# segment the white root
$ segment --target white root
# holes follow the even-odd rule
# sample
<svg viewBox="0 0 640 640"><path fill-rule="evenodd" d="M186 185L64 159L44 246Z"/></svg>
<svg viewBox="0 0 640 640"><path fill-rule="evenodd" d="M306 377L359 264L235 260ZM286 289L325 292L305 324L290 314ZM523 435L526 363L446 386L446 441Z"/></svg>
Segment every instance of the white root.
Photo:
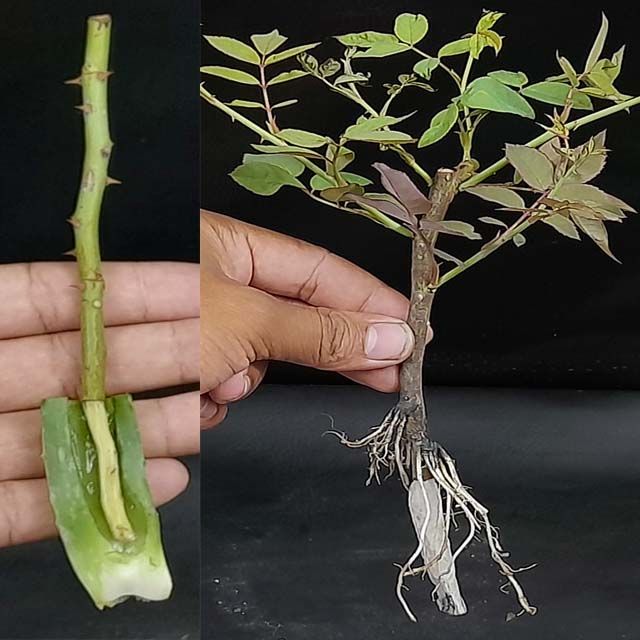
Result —
<svg viewBox="0 0 640 640"><path fill-rule="evenodd" d="M369 458L369 473L367 485L374 479L379 483L382 470L386 469L384 480L396 470L408 494L408 506L419 543L406 563L400 567L396 588L396 594L401 605L410 619L415 622L415 618L403 595L406 577L428 575L433 585L432 598L441 611L451 615L464 615L467 610L456 576L456 561L473 540L478 532L484 532L491 557L513 590L522 610L516 616L526 613L534 615L537 609L530 604L515 575L534 566L517 569L512 568L505 560L508 555L501 546L497 529L491 524L488 509L477 500L461 482L453 460L443 447L430 440L423 450L406 438L407 415L397 406L387 414L381 425L373 428L367 436L355 441L349 440L345 434L334 431L329 432L339 437L341 443L351 448L367 447ZM458 548L452 552L449 536L457 512L463 514L469 525L469 531ZM412 566L421 555L425 565L417 568ZM443 510L443 500L447 506Z"/></svg>

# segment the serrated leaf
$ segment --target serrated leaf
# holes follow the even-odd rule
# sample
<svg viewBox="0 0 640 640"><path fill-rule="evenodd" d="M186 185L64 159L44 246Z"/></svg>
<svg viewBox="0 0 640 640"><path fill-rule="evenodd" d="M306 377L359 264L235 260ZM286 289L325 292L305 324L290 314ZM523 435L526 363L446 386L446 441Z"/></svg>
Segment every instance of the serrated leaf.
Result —
<svg viewBox="0 0 640 640"><path fill-rule="evenodd" d="M608 256L617 262L620 262L613 254L609 246L607 229L602 221L572 215L572 218L577 227L586 235L591 238L598 247Z"/></svg>
<svg viewBox="0 0 640 640"><path fill-rule="evenodd" d="M207 66L201 67L200 71L206 74L218 77L238 83L250 85L259 85L259 80L255 77L243 71L231 68L221 66L217 66Z"/></svg>
<svg viewBox="0 0 640 640"><path fill-rule="evenodd" d="M549 189L553 185L554 177L554 168L549 159L542 153L535 149L522 145L506 144L506 156L510 164L514 167L525 182L533 188L542 191Z"/></svg>
<svg viewBox="0 0 640 640"><path fill-rule="evenodd" d="M256 144L251 144L252 148L262 153L277 154L286 154L301 157L306 157L318 159L323 159L322 155L310 149L291 145L278 145Z"/></svg>
<svg viewBox="0 0 640 640"><path fill-rule="evenodd" d="M275 104L272 106L272 110L273 110L289 106L291 106L300 102L296 99L291 99L289 100L283 101Z"/></svg>
<svg viewBox="0 0 640 640"><path fill-rule="evenodd" d="M468 87L460 100L463 105L469 108L512 114L532 119L536 117L532 108L524 98L514 90L491 77L485 76L474 80Z"/></svg>
<svg viewBox="0 0 640 640"><path fill-rule="evenodd" d="M411 213L415 215L425 215L431 209L431 204L428 199L413 182L409 176L405 173L394 169L383 163L374 163L372 166L380 173L382 184L387 191L392 195Z"/></svg>
<svg viewBox="0 0 640 640"><path fill-rule="evenodd" d="M440 223L445 229L445 232L451 234L451 235L462 236L472 240L477 240L482 239L482 236L475 231L473 225L462 221L449 220L445 220Z"/></svg>
<svg viewBox="0 0 640 640"><path fill-rule="evenodd" d="M491 77L506 85L516 87L522 87L528 83L528 78L524 72L516 72L504 70L498 70L496 71L489 72L489 77Z"/></svg>
<svg viewBox="0 0 640 640"><path fill-rule="evenodd" d="M527 97L549 104L564 106L566 103L570 92L572 106L577 109L588 110L593 110L593 105L589 97L583 93L572 89L569 85L558 82L543 81L529 86L521 90L521 94Z"/></svg>
<svg viewBox="0 0 640 640"><path fill-rule="evenodd" d="M520 233L518 233L513 236L512 240L515 245L519 248L525 244L526 243L526 239L524 235Z"/></svg>
<svg viewBox="0 0 640 640"><path fill-rule="evenodd" d="M397 42L397 38L393 35L374 31L364 31L366 32L352 33L336 36L336 39L342 44L349 47L355 47L368 48L379 42Z"/></svg>
<svg viewBox="0 0 640 640"><path fill-rule="evenodd" d="M235 99L228 103L226 103L230 106L234 107L249 108L253 108L264 109L264 107L261 103L239 99Z"/></svg>
<svg viewBox="0 0 640 640"><path fill-rule="evenodd" d="M498 226L507 229L508 225L502 221L498 219L488 216L484 216L477 219L480 221L494 226Z"/></svg>
<svg viewBox="0 0 640 640"><path fill-rule="evenodd" d="M399 54L410 50L410 46L404 43L396 41L397 42L380 42L376 43L367 49L359 51L353 55L354 58L379 58Z"/></svg>
<svg viewBox="0 0 640 640"><path fill-rule="evenodd" d="M284 72L277 75L268 81L267 85L271 86L292 80L309 75L309 73L305 71L296 69L290 71Z"/></svg>
<svg viewBox="0 0 640 640"><path fill-rule="evenodd" d="M413 68L413 72L419 76L429 81L433 72L440 64L440 59L432 57L428 57L419 61L415 64Z"/></svg>
<svg viewBox="0 0 640 640"><path fill-rule="evenodd" d="M421 41L426 35L428 31L429 25L427 18L421 14L403 13L396 18L394 26L394 32L398 39L410 45L414 45Z"/></svg>
<svg viewBox="0 0 640 640"><path fill-rule="evenodd" d="M270 54L281 46L286 42L287 38L281 35L277 29L275 29L269 33L252 35L251 40L258 51L265 56Z"/></svg>
<svg viewBox="0 0 640 640"><path fill-rule="evenodd" d="M506 187L494 185L479 185L464 190L487 201L499 204L505 207L517 209L520 208L525 208L525 204L521 196L517 193Z"/></svg>
<svg viewBox="0 0 640 640"><path fill-rule="evenodd" d="M454 104L450 104L447 108L436 114L432 119L429 127L421 136L418 143L419 148L425 147L434 144L443 138L449 133L456 123L458 116L458 107Z"/></svg>
<svg viewBox="0 0 640 640"><path fill-rule="evenodd" d="M260 162L269 164L280 167L286 171L292 176L297 177L301 175L304 171L305 167L303 163L295 157L275 154L251 154L245 153L243 157L243 164L249 164L253 162Z"/></svg>
<svg viewBox="0 0 640 640"><path fill-rule="evenodd" d="M603 12L602 17L601 26L588 56L585 66L585 72L590 72L598 60L599 60L604 48L605 42L607 37L609 24L605 14Z"/></svg>
<svg viewBox="0 0 640 640"><path fill-rule="evenodd" d="M214 48L228 56L242 61L257 65L260 65L260 57L256 51L248 45L236 39L224 36L204 36L206 41Z"/></svg>
<svg viewBox="0 0 640 640"><path fill-rule="evenodd" d="M265 162L252 162L238 166L230 175L234 181L250 191L259 195L274 195L282 186L293 186L299 188L304 189L304 185L287 171L281 167Z"/></svg>
<svg viewBox="0 0 640 640"><path fill-rule="evenodd" d="M271 55L265 59L265 64L267 65L274 64L304 53L307 51L316 47L321 43L318 42L297 46Z"/></svg>
<svg viewBox="0 0 640 640"><path fill-rule="evenodd" d="M548 217L542 218L542 221L550 226L563 235L576 240L580 240L579 233L575 225L571 220L564 216L559 214L554 214Z"/></svg>
<svg viewBox="0 0 640 640"><path fill-rule="evenodd" d="M588 204L606 208L614 207L623 210L621 211L635 212L635 209L620 199L603 191L594 185L586 184L573 183L571 184L563 184L554 190L555 197L575 202L584 202Z"/></svg>
<svg viewBox="0 0 640 640"><path fill-rule="evenodd" d="M316 148L324 146L327 142L327 137L322 135L302 130L289 128L290 129L284 129L278 132L278 136L290 144L298 147L311 148Z"/></svg>
<svg viewBox="0 0 640 640"><path fill-rule="evenodd" d="M440 48L438 54L438 58L440 58L468 53L470 51L471 43L471 37L465 37L449 43Z"/></svg>
<svg viewBox="0 0 640 640"><path fill-rule="evenodd" d="M586 143L578 147L574 150L576 154L577 158L576 162L567 174L565 178L565 182L575 182L586 183L598 176L603 169L607 161L606 140L606 130L604 130L593 137Z"/></svg>

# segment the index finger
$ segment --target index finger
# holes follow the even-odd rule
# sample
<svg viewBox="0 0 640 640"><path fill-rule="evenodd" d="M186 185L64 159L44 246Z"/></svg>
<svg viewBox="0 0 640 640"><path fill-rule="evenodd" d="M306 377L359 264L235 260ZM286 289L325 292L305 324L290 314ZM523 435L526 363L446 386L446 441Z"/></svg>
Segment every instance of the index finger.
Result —
<svg viewBox="0 0 640 640"><path fill-rule="evenodd" d="M249 285L276 295L303 301L314 306L328 307L349 311L375 313L403 319L407 317L409 305L406 297L363 269L321 247L272 231L264 229L217 214L205 212L205 220L219 240L222 247L232 247L235 255L226 257L229 262L226 271L243 284Z"/></svg>

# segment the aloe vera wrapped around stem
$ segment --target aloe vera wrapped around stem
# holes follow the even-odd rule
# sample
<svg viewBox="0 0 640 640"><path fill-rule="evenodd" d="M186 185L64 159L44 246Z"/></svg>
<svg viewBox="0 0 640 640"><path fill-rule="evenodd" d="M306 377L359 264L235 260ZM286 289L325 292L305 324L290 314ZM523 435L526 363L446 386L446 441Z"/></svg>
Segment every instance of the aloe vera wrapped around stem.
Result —
<svg viewBox="0 0 640 640"><path fill-rule="evenodd" d="M162 600L170 596L172 584L161 543L159 519L152 502L145 475L143 453L131 398L125 395L108 398L105 392L106 353L103 311L105 284L101 271L99 228L101 205L106 187L115 181L108 177L108 167L113 145L109 129L107 90L109 52L112 21L108 14L88 17L85 59L80 76L68 83L81 85L85 141L85 153L76 208L70 222L73 226L81 296L82 390L80 399L52 398L43 402L43 452L51 502L65 550L77 575L98 608L114 605L130 596L151 600Z"/></svg>

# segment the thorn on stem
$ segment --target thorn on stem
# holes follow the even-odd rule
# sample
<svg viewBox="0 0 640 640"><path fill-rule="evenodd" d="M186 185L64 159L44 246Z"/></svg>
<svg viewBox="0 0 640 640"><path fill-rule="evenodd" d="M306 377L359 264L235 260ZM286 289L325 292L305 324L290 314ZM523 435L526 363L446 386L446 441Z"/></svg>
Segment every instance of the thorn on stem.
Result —
<svg viewBox="0 0 640 640"><path fill-rule="evenodd" d="M74 217L71 217L66 220L71 226L75 228L79 228L80 226L80 222L75 219Z"/></svg>
<svg viewBox="0 0 640 640"><path fill-rule="evenodd" d="M114 72L110 70L106 71L100 71L96 72L96 76L98 80L102 81L106 80L109 76L113 75Z"/></svg>
<svg viewBox="0 0 640 640"><path fill-rule="evenodd" d="M106 184L107 186L112 185L119 185L123 183L120 180L107 176L106 180Z"/></svg>
<svg viewBox="0 0 640 640"><path fill-rule="evenodd" d="M81 75L74 78L64 81L64 84L69 85L76 85L81 86L82 84L82 77Z"/></svg>
<svg viewBox="0 0 640 640"><path fill-rule="evenodd" d="M88 114L93 112L93 108L91 104L85 103L87 104L76 105L75 108L83 112L83 114Z"/></svg>
<svg viewBox="0 0 640 640"><path fill-rule="evenodd" d="M77 257L76 251L74 248L63 253L63 255L68 256Z"/></svg>

